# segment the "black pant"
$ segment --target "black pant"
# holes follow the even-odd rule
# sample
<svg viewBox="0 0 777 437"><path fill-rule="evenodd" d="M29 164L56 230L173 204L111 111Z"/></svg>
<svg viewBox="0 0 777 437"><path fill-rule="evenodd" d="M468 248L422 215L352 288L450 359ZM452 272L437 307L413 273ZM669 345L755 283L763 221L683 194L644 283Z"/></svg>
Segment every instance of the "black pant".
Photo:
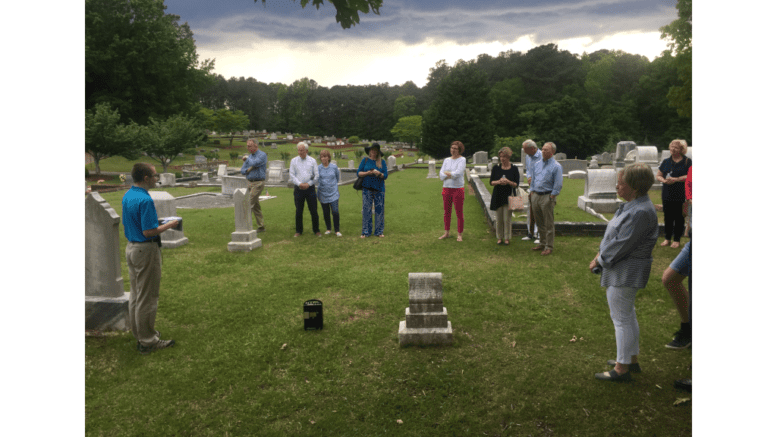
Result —
<svg viewBox="0 0 777 437"><path fill-rule="evenodd" d="M340 232L339 219L339 208L335 208L336 203L321 203L325 223L327 230L332 230L330 219L330 209L334 223L334 232Z"/></svg>
<svg viewBox="0 0 777 437"><path fill-rule="evenodd" d="M663 207L665 230L665 239L670 240L674 239L674 241L679 242L684 232L684 218L682 214L682 208L684 201L663 201Z"/></svg>
<svg viewBox="0 0 777 437"><path fill-rule="evenodd" d="M302 190L297 187L294 190L294 198L296 210L296 233L302 234L303 230L303 210L306 201L310 212L312 221L313 233L320 233L319 224L319 218L317 210L317 200L315 186L311 186L306 190Z"/></svg>

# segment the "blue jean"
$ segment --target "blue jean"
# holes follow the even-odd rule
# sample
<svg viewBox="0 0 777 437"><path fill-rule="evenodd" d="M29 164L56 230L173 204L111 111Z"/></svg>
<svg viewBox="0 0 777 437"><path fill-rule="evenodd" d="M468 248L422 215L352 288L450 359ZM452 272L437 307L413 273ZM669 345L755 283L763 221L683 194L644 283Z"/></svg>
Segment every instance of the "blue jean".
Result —
<svg viewBox="0 0 777 437"><path fill-rule="evenodd" d="M374 203L375 215L375 236L382 235L384 231L384 207L385 193L367 189L363 189L362 224L362 235L368 236L372 234L372 207Z"/></svg>
<svg viewBox="0 0 777 437"><path fill-rule="evenodd" d="M340 232L339 219L339 200L335 200L330 203L321 203L325 224L328 231L332 229L330 219L330 208L331 210L331 214L334 221L334 232Z"/></svg>
<svg viewBox="0 0 777 437"><path fill-rule="evenodd" d="M319 225L319 218L317 208L318 200L317 200L315 187L311 186L306 190L301 190L297 187L294 188L294 200L296 209L296 213L295 217L296 221L296 233L302 234L303 230L303 214L304 204L307 203L311 215L313 232L318 233L320 232Z"/></svg>

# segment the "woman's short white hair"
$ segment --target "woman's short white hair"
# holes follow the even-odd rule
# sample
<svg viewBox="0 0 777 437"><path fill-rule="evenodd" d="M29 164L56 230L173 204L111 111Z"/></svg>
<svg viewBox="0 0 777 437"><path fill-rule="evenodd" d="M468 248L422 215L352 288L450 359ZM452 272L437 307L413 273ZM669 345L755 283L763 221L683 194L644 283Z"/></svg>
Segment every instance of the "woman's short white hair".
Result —
<svg viewBox="0 0 777 437"><path fill-rule="evenodd" d="M297 144L297 148L299 148L299 146L303 146L305 148L306 152L309 148L308 144L306 142L302 141Z"/></svg>

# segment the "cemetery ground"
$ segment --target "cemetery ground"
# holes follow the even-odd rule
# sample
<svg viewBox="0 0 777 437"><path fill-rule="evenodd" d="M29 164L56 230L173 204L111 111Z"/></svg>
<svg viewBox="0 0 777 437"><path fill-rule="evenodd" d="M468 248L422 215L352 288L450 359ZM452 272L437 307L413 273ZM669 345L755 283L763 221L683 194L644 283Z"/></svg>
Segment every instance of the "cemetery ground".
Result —
<svg viewBox="0 0 777 437"><path fill-rule="evenodd" d="M222 144L215 144L213 139L196 149L208 152L214 149L219 149L219 160L228 162L228 166L239 168L242 164L240 157L247 153L246 146L246 141L235 139L230 147L227 139L217 138ZM100 159L100 167L102 172L129 172L134 162L146 162L155 166L161 174L162 166L158 161L142 155L138 160L128 160L119 156ZM260 149L268 155L268 162L274 160L282 160L281 152L289 153L289 158L284 162L287 169L291 159L297 156L296 143L277 144L277 149L270 148L273 141L269 140L258 139L260 145ZM330 149L334 160L337 160L339 168L347 168L347 160L354 160L356 167L361 160L353 152L358 151L364 152L367 142L350 148L340 149ZM412 152L414 156L410 157L407 150L396 150L393 154L403 153L403 156L397 158L397 164L411 163L418 159L419 152ZM175 166L195 163L194 154L185 154L181 157L177 157L170 165ZM320 150L326 148L320 143L314 143L310 146L309 154L318 160ZM96 175L95 163L85 164L92 177ZM338 151L348 155L348 159L338 159L335 155ZM239 154L238 159L234 160L230 159L230 152ZM173 173L180 170L168 169ZM215 165L211 168L215 170L219 166ZM107 181L109 177L100 177Z"/></svg>
<svg viewBox="0 0 777 437"><path fill-rule="evenodd" d="M234 230L234 208L178 209L189 244L163 251L163 273L156 327L165 339L176 339L175 347L144 356L137 353L131 332L119 332L86 338L85 377L86 436L175 435L374 435L691 436L692 423L691 394L673 388L673 380L690 377L691 352L665 349L680 319L660 279L663 271L680 251L656 246L649 283L637 296L642 372L630 383L618 384L595 380L594 373L608 371L607 360L615 358L615 337L604 290L587 266L598 250L599 237L557 237L553 256L543 257L530 249L534 244L515 235L509 246L497 246L475 196L466 194L464 242L437 239L443 232L440 180L426 178L426 169L393 172L386 182L386 238L361 238L361 193L342 185L340 202L342 238L312 235L309 213L305 211L305 234L294 239L294 208L291 188L269 188L274 198L261 203L268 231L260 234L263 246L248 253L229 253L226 247ZM407 306L409 272L442 272L445 306L453 328L454 345L446 347L398 347L397 331ZM303 331L302 303L317 298L324 304L324 330ZM566 180L559 202L574 204L583 191ZM102 195L120 215L123 190ZM125 291L130 289L123 253L126 240L120 227ZM174 197L194 192L191 188L166 188Z"/></svg>

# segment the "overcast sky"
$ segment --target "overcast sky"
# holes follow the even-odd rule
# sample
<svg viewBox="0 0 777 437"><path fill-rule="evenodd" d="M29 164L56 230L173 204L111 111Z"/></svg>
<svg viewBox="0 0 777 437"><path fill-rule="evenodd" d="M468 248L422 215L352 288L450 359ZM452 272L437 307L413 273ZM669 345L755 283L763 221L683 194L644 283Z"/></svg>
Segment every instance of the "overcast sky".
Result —
<svg viewBox="0 0 777 437"><path fill-rule="evenodd" d="M335 20L335 8L327 2L318 10L313 6L300 7L299 0L268 0L266 4L249 0L166 0L168 13L179 15L192 28L200 60L215 59L215 72L226 77L252 77L264 83L278 82L288 84L305 76L326 87L383 83L397 86L411 80L419 87L425 86L430 67L443 58L452 66L458 59L470 60L485 52L493 57L506 50L525 52L539 45L554 43L561 49L580 54L601 49L620 50L645 56L652 60L667 47L657 30L677 18L676 0L385 0L379 14L360 14L361 23L344 30Z"/></svg>

